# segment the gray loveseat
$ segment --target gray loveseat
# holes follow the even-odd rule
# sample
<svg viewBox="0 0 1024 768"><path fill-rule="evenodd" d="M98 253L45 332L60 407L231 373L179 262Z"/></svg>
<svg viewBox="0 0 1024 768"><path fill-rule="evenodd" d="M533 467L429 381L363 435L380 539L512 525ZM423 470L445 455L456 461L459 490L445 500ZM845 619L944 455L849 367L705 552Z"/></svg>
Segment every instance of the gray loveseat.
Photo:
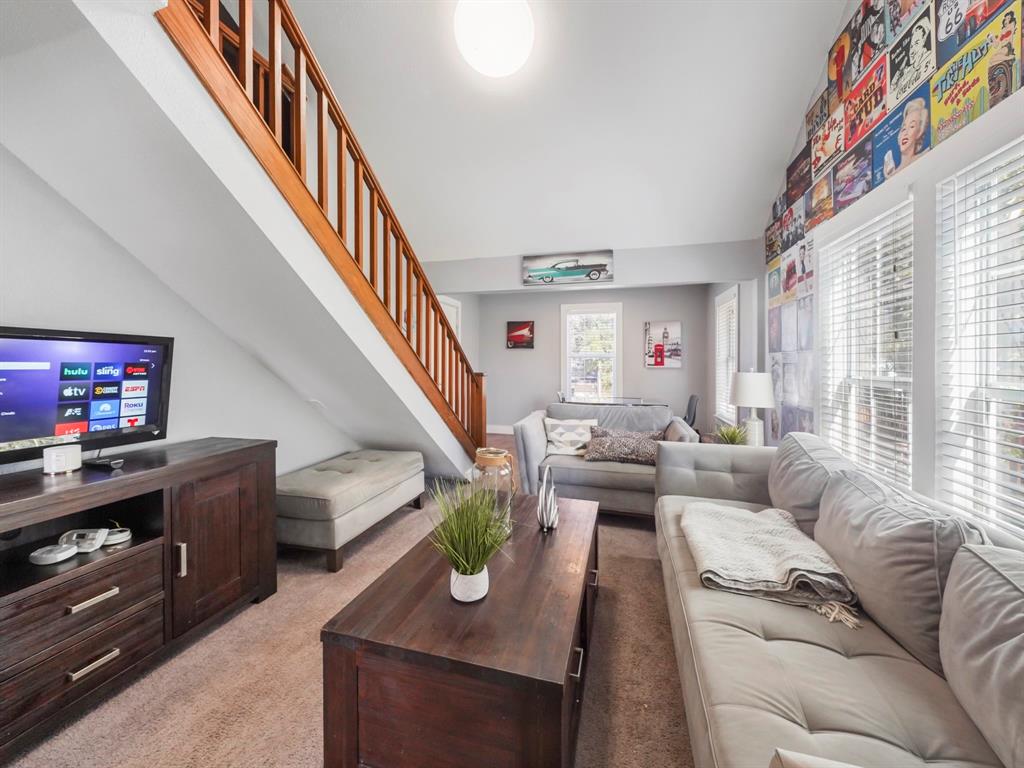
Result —
<svg viewBox="0 0 1024 768"><path fill-rule="evenodd" d="M696 768L973 768L1024 765L1024 541L911 499L857 468L814 435L788 434L779 449L712 445L658 445L656 536ZM790 510L803 528L830 553L851 580L861 600L863 627L854 631L803 608L703 588L679 522L689 503L707 498L754 511L771 506Z"/></svg>
<svg viewBox="0 0 1024 768"><path fill-rule="evenodd" d="M646 465L599 461L587 462L581 456L547 455L547 437L544 422L545 416L561 420L596 419L600 427L638 431L665 431L666 441L697 442L700 436L681 419L673 415L671 408L664 405L589 405L573 403L552 403L544 410L535 411L513 426L517 451L520 480L523 491L532 494L537 492L544 467L550 466L560 497L598 501L602 510L636 514L652 515L654 511L655 467Z"/></svg>

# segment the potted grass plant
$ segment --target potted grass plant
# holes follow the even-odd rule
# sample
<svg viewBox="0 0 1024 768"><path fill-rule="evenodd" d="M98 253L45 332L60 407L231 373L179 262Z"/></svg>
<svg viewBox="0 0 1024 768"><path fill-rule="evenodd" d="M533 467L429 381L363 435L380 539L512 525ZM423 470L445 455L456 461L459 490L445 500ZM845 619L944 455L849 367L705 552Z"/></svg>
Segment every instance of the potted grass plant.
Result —
<svg viewBox="0 0 1024 768"><path fill-rule="evenodd" d="M747 442L747 433L745 428L741 426L721 425L715 434L719 443L735 445L745 445Z"/></svg>
<svg viewBox="0 0 1024 768"><path fill-rule="evenodd" d="M436 525L430 537L431 544L451 565L450 590L452 597L461 602L474 602L486 596L489 588L488 562L499 552L509 536L510 524L508 509L500 509L494 492L467 484L454 484L446 486L438 483L432 492L438 508Z"/></svg>

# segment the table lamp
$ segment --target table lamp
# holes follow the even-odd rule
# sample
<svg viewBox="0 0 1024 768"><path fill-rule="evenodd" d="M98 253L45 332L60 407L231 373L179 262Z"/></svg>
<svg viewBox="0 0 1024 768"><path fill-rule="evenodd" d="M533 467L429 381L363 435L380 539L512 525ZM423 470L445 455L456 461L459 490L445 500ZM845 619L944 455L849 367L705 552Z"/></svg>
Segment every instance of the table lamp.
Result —
<svg viewBox="0 0 1024 768"><path fill-rule="evenodd" d="M730 404L750 409L749 418L744 422L747 438L747 446L764 446L764 422L756 416L756 408L775 408L774 392L771 373L751 371L744 372L738 371L734 373Z"/></svg>

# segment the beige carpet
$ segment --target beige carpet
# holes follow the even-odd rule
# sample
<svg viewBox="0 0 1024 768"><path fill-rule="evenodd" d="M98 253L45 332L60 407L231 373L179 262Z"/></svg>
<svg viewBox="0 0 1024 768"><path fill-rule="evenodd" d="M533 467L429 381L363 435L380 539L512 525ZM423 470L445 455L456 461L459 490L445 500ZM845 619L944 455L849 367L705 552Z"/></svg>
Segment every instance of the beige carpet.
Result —
<svg viewBox="0 0 1024 768"><path fill-rule="evenodd" d="M13 762L18 768L195 766L204 768L322 766L321 654L319 628L430 529L426 513L407 508L393 515L350 547L342 572L327 574L321 556L288 551L279 560L279 592L263 603L242 610L143 677ZM595 641L589 666L576 763L577 768L692 767L653 531L614 521L600 528L601 590L595 621Z"/></svg>

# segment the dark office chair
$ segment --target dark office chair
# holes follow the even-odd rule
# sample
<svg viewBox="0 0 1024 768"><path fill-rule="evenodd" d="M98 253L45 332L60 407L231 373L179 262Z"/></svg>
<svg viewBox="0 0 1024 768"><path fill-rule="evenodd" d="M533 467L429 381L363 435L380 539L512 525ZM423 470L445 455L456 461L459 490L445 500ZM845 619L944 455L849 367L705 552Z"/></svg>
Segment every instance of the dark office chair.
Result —
<svg viewBox="0 0 1024 768"><path fill-rule="evenodd" d="M686 424L692 428L696 422L697 407L699 399L698 395L691 395L689 398L685 416L683 418Z"/></svg>

